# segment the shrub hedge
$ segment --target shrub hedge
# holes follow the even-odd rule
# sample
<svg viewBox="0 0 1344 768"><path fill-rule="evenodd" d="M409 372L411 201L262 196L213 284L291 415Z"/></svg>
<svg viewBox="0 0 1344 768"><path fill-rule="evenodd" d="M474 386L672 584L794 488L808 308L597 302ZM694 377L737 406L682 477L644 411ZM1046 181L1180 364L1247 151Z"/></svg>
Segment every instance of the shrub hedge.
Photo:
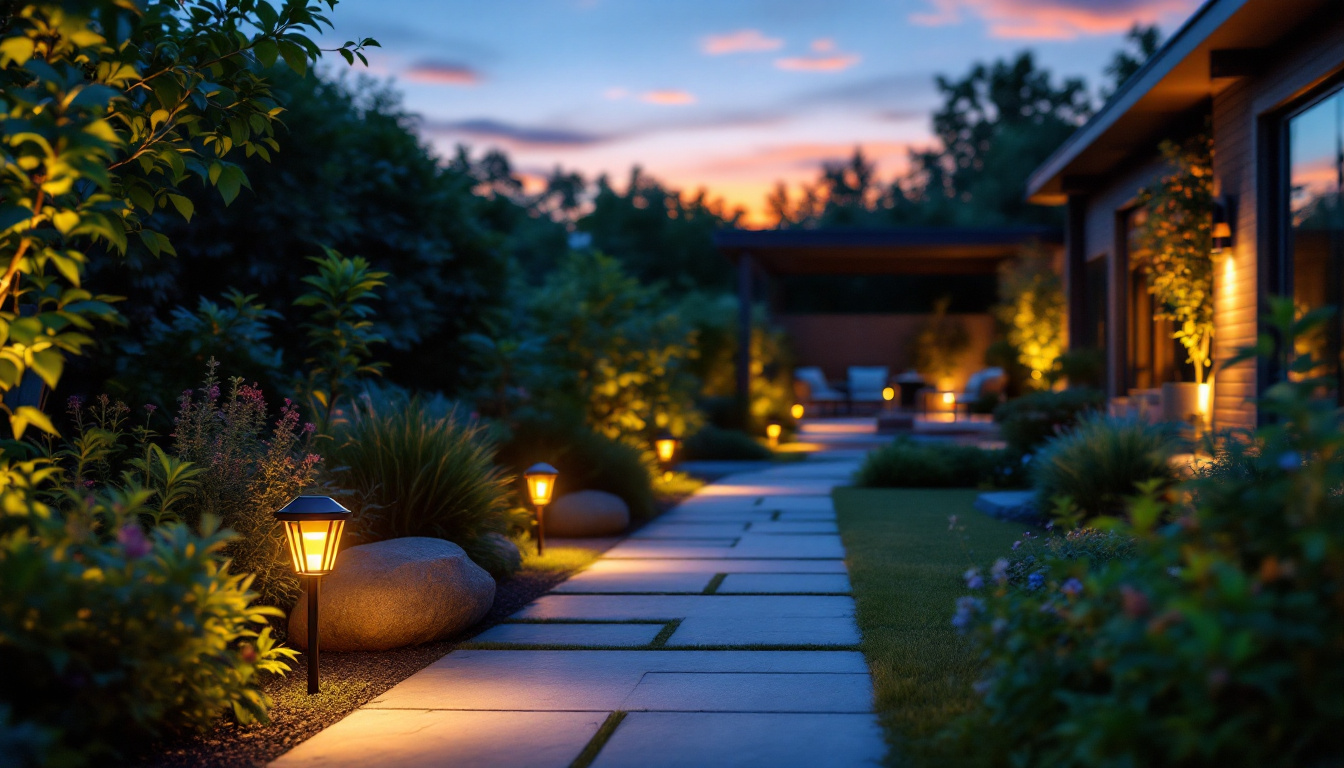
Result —
<svg viewBox="0 0 1344 768"><path fill-rule="evenodd" d="M973 488L996 487L1021 487L1025 476L1019 456L1004 450L986 450L977 447L947 443L920 443L907 439L899 439L894 443L867 455L856 476L856 484L864 487L919 488L967 487Z"/></svg>
<svg viewBox="0 0 1344 768"><path fill-rule="evenodd" d="M994 415L1009 449L1020 454L1032 453L1047 440L1076 423L1083 414L1101 409L1105 402L1104 392L1083 388L1072 388L1067 390L1034 392L1006 402L996 408Z"/></svg>

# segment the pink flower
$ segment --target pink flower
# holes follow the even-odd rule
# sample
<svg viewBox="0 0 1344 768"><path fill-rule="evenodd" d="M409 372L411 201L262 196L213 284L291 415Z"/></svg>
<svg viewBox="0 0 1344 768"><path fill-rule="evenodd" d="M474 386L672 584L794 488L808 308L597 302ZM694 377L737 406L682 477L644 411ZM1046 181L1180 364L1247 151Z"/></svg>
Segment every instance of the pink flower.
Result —
<svg viewBox="0 0 1344 768"><path fill-rule="evenodd" d="M306 422L303 426L303 433L307 434L315 432L315 424L310 422Z"/></svg>
<svg viewBox="0 0 1344 768"><path fill-rule="evenodd" d="M151 548L150 543L139 524L133 522L127 524L118 532L117 539L122 546L127 558L132 560L141 558L148 554Z"/></svg>

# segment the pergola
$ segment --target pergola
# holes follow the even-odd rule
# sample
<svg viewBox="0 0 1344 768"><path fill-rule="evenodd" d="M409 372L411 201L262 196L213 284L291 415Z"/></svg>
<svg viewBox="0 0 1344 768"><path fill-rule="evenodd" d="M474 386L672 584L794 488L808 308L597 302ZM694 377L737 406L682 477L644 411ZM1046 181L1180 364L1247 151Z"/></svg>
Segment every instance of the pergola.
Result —
<svg viewBox="0 0 1344 768"><path fill-rule="evenodd" d="M1001 262L1018 254L1024 246L1035 243L1058 248L1063 236L1058 228L1034 226L986 228L954 227L913 227L886 229L860 229L726 230L715 233L715 247L736 264L739 305L740 339L750 338L752 306L757 281L785 275L978 275L995 274ZM738 397L746 403L750 386L750 344L739 344L736 370Z"/></svg>

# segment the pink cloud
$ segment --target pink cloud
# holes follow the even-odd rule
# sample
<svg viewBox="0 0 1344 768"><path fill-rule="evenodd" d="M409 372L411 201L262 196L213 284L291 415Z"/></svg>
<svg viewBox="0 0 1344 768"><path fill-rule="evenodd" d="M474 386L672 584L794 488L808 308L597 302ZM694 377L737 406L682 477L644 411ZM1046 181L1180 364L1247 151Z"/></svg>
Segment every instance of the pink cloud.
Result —
<svg viewBox="0 0 1344 768"><path fill-rule="evenodd" d="M843 71L859 63L862 57L857 54L837 54L828 56L810 56L788 57L777 59L775 65L778 69L793 71L826 72L836 72Z"/></svg>
<svg viewBox="0 0 1344 768"><path fill-rule="evenodd" d="M647 103L662 105L686 105L694 103L696 99L691 93L681 90L654 90L642 94L641 99Z"/></svg>
<svg viewBox="0 0 1344 768"><path fill-rule="evenodd" d="M479 72L467 65L454 62L432 61L419 61L403 71L403 75L406 79L416 82L441 85L466 86L473 86L481 82L482 78Z"/></svg>
<svg viewBox="0 0 1344 768"><path fill-rule="evenodd" d="M829 38L820 38L813 41L810 46L813 51L821 53L829 52L835 49L835 43L833 39Z"/></svg>
<svg viewBox="0 0 1344 768"><path fill-rule="evenodd" d="M847 161L851 158L856 146L860 146L868 160L887 165L894 165L902 170L907 163L909 150L922 146L911 142L889 141L866 142L803 142L763 147L750 154L717 159L699 167L704 171L739 174L743 173L762 174L796 171L814 171L827 162Z"/></svg>
<svg viewBox="0 0 1344 768"><path fill-rule="evenodd" d="M1191 12L1200 0L925 0L929 7L929 11L911 14L910 19L913 23L928 26L939 26L962 23L966 14L980 18L988 25L991 36L999 38L1054 39L1073 39L1080 36L1123 33L1135 24L1178 20Z"/></svg>
<svg viewBox="0 0 1344 768"><path fill-rule="evenodd" d="M754 29L745 29L722 35L710 35L703 38L701 42L701 52L713 56L746 52L760 52L776 50L782 46L784 41L779 38L768 37L758 30Z"/></svg>

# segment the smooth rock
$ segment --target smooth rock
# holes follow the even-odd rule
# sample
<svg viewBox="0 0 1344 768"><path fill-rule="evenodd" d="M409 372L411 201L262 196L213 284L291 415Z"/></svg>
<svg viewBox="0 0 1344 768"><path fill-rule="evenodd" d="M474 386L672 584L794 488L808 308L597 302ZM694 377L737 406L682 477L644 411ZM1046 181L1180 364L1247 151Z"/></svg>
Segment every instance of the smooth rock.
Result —
<svg viewBox="0 0 1344 768"><path fill-rule="evenodd" d="M597 537L615 535L623 532L629 527L630 517L628 505L619 497L606 492L587 490L567 494L554 501L544 512L545 535L561 538Z"/></svg>
<svg viewBox="0 0 1344 768"><path fill-rule="evenodd" d="M408 537L352 547L340 553L334 571L322 578L319 619L321 651L358 651L385 650L448 638L478 622L490 610L495 594L495 581L457 545L439 538ZM305 591L289 617L289 641L301 649L307 646L307 596Z"/></svg>

